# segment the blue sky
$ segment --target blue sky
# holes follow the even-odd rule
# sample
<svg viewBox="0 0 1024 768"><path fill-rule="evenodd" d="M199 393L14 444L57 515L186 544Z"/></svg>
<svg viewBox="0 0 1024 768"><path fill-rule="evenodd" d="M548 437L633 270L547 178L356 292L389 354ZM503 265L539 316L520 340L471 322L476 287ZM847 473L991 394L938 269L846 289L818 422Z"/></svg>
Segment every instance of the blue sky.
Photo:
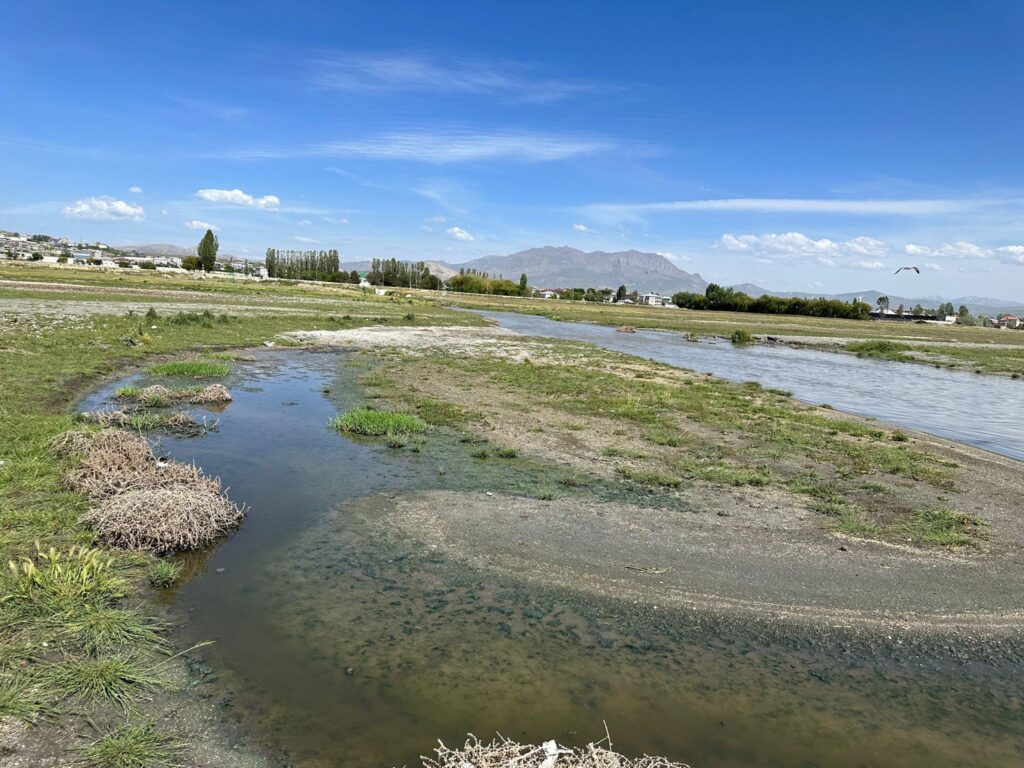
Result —
<svg viewBox="0 0 1024 768"><path fill-rule="evenodd" d="M724 283L750 281L775 289L836 291L872 288L903 294L990 295L1024 300L1024 4L1017 2L576 2L315 3L296 0L271 7L190 2L5 3L0 11L6 41L0 48L0 228L126 242L196 243L207 225L215 226L225 251L256 257L268 246L339 248L345 260L384 257L465 260L544 244L665 252L683 268ZM920 265L922 275L891 274L903 264Z"/></svg>

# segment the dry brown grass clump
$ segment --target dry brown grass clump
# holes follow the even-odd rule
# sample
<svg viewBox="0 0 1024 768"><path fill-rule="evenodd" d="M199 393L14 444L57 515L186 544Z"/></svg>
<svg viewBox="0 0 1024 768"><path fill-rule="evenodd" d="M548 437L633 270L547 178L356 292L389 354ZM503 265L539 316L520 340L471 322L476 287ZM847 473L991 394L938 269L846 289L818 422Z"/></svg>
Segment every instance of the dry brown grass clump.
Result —
<svg viewBox="0 0 1024 768"><path fill-rule="evenodd" d="M103 542L111 546L162 553L198 548L207 544L238 526L244 517L244 512L219 492L219 482L215 487L208 482L200 485L174 485L169 487L128 490L111 497L98 507L82 517L81 521L96 531Z"/></svg>
<svg viewBox="0 0 1024 768"><path fill-rule="evenodd" d="M85 453L91 444L94 433L70 430L56 436L49 444L50 450L53 455L57 457L63 458L79 454Z"/></svg>
<svg viewBox="0 0 1024 768"><path fill-rule="evenodd" d="M205 477L196 466L174 461L158 461L146 439L140 435L119 429L107 429L93 434L85 449L82 463L63 477L64 485L87 495L90 499L101 500L127 490L163 488L175 485L189 485L219 491L219 481Z"/></svg>
<svg viewBox="0 0 1024 768"><path fill-rule="evenodd" d="M189 402L195 404L218 403L226 403L231 401L232 397L228 389L224 386L220 384L212 384L197 392L192 393L189 398Z"/></svg>
<svg viewBox="0 0 1024 768"><path fill-rule="evenodd" d="M540 746L520 744L509 739L499 738L489 743L483 743L471 735L461 749L452 749L439 742L440 746L435 750L437 758L422 757L424 768L688 768L688 766L655 756L645 756L638 758L629 758L593 742L582 749L569 749L558 746L555 741L549 741Z"/></svg>

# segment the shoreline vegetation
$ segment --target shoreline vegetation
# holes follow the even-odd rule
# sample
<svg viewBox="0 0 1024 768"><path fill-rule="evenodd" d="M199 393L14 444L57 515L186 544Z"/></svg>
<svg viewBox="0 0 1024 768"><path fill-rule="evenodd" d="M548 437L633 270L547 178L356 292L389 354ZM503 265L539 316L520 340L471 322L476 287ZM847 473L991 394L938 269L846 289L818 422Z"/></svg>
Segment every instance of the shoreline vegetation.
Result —
<svg viewBox="0 0 1024 768"><path fill-rule="evenodd" d="M180 762L194 744L155 724L176 701L189 701L180 658L171 652L149 590L173 585L181 569L152 555L195 543L173 538L147 539L137 522L154 500L179 511L182 501L162 485L120 484L66 481L87 468L90 446L111 426L127 429L118 440L137 447L121 456L152 468L161 463L138 432L162 427L163 409L186 404L228 402L231 371L232 349L300 344L289 332L360 333L368 326L423 345L421 350L367 344L381 362L362 383L396 408L341 413L334 427L351 433L382 436L397 444L410 437L428 440L427 425L463 429L498 442L478 449L472 460L512 459L521 454L600 476L633 491L689 504L709 502L713 520L743 523L742 508L778 521L794 508L802 513L786 523L841 541L883 541L898 558L903 550L956 554L957 558L1003 557L1020 549L1004 521L1009 498L1019 498L1019 488L1005 486L1002 468L985 469L969 452L942 454L942 443L797 404L786 393L724 382L576 344L523 339L489 330L483 318L442 307L433 294L376 297L358 289L278 283L237 285L195 278L91 274L67 279L53 269L39 291L0 287L12 300L0 317L0 554L9 565L0 577L0 721L21 722L14 744L29 756L58 754L96 768L123 765L125 755L138 755L139 765ZM118 399L134 406L109 423L88 424L71 413L77 399L104 379L128 368L139 368L149 385L119 390ZM206 488L211 505L186 507L210 523L212 536L237 526L240 514L194 466L190 480ZM570 478L556 487L537 488L537 504L573 498L574 486ZM203 768L232 764L210 756L188 762ZM24 270L3 267L0 277L24 279ZM137 546L137 550L104 549L103 541ZM652 328L634 311L628 324ZM618 315L602 315L600 322L624 325ZM710 326L738 330L727 317ZM442 345L464 335L462 347Z"/></svg>
<svg viewBox="0 0 1024 768"><path fill-rule="evenodd" d="M318 291L286 286L260 291L284 311L263 311L257 300L246 317L202 311L171 310L141 291L149 311L127 311L114 294L100 298L102 312L0 310L0 525L0 716L7 748L33 765L56 758L98 767L175 763L207 738L196 724L211 717L186 690L188 682L181 660L170 652L158 611L150 604L149 589L172 586L181 568L142 550L171 551L202 542L182 540L180 527L154 540L148 523L154 504L163 505L194 533L198 519L212 536L236 526L240 514L195 467L185 466L204 499L182 504L181 484L152 486L124 476L122 462L137 459L160 478L178 464L158 461L138 431L161 427L168 414L160 410L179 403L226 403L231 394L222 385L205 385L211 377L226 377L235 354L224 350L284 343L273 339L289 330L382 325L480 324L478 319L410 301L372 300L355 292L323 304ZM140 407L119 424L129 432L100 431L71 412L75 401L109 375L142 364L153 385L119 394ZM105 452L90 464L91 435L124 435L116 442L136 450ZM195 766L232 766L242 758L218 747L188 761ZM219 290L248 302L249 296L231 286L203 284L197 280L177 280L174 289L198 288L219 300ZM133 549L104 548L102 542L130 545ZM102 486L119 492L90 494ZM172 733L154 722L172 723ZM198 384L172 384L190 378Z"/></svg>

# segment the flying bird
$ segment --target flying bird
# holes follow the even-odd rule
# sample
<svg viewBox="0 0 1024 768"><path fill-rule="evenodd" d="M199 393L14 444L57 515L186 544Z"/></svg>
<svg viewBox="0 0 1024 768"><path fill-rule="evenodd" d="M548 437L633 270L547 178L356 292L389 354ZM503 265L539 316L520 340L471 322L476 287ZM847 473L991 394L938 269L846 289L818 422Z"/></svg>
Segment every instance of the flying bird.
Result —
<svg viewBox="0 0 1024 768"><path fill-rule="evenodd" d="M903 266L898 269L894 274L898 274L906 270L912 270L916 273L920 274L920 268L916 266Z"/></svg>

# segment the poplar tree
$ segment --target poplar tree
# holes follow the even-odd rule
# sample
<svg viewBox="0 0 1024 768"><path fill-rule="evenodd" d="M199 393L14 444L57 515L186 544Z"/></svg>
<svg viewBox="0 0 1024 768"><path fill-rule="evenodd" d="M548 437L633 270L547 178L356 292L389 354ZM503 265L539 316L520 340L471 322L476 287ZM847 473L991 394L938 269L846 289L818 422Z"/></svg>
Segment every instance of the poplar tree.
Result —
<svg viewBox="0 0 1024 768"><path fill-rule="evenodd" d="M213 234L212 230L208 229L197 247L197 254L203 269L208 272L212 272L216 261L216 257L219 246L218 238Z"/></svg>

